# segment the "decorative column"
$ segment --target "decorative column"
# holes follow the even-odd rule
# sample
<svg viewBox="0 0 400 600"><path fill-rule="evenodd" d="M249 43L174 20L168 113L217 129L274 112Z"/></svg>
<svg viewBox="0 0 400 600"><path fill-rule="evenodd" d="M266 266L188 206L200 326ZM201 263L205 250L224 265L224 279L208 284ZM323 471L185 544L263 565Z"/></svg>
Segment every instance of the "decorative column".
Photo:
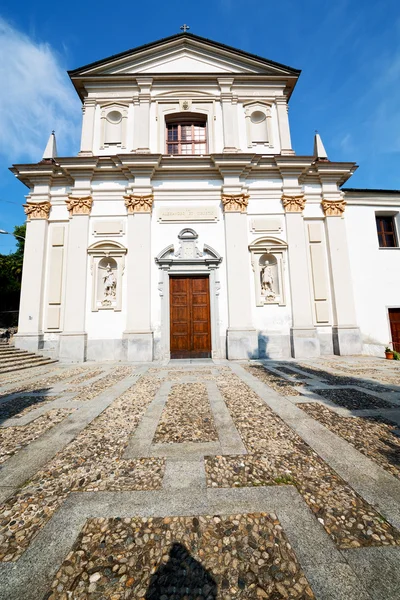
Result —
<svg viewBox="0 0 400 600"><path fill-rule="evenodd" d="M290 333L292 357L297 358L320 356L320 346L314 323L311 300L308 266L307 242L304 227L303 212L306 201L303 194L294 196L283 194L282 201L285 211L288 248L288 256L290 280L292 312L292 325Z"/></svg>
<svg viewBox="0 0 400 600"><path fill-rule="evenodd" d="M332 200L322 199L322 206L326 219L326 225L328 252L330 262L333 314L334 323L332 329L334 353L340 355L362 354L362 344L360 331L356 324L356 315L352 280L349 259L347 239L345 227L344 214L346 202L341 198Z"/></svg>
<svg viewBox="0 0 400 600"><path fill-rule="evenodd" d="M150 110L151 96L150 92L153 79L149 77L140 77L136 80L140 90L136 101L134 105L134 150L138 153L149 153L150 151L149 133L150 123Z"/></svg>
<svg viewBox="0 0 400 600"><path fill-rule="evenodd" d="M288 115L288 107L287 100L286 96L277 96L275 102L276 102L278 117L278 121L280 137L281 153L283 155L293 155L294 153L292 147L290 131Z"/></svg>
<svg viewBox="0 0 400 600"><path fill-rule="evenodd" d="M238 152L238 140L237 129L238 125L237 108L237 98L233 96L231 89L234 81L234 78L219 78L218 81L221 92L221 102L223 125L224 145L223 152Z"/></svg>
<svg viewBox="0 0 400 600"><path fill-rule="evenodd" d="M222 194L222 203L224 208L227 270L228 310L229 326L227 332L227 358L232 359L245 359L258 357L258 335L252 323L252 312L250 288L250 264L248 246L247 223L247 207L249 198L248 194L242 194L230 195Z"/></svg>
<svg viewBox="0 0 400 600"><path fill-rule="evenodd" d="M86 360L87 336L85 329L86 298L87 288L87 258L89 219L93 200L91 195L83 196L70 195L66 202L70 217L68 229L67 254L65 289L65 302L63 331L60 335L60 348L59 353L60 359L69 362L82 362Z"/></svg>
<svg viewBox="0 0 400 600"><path fill-rule="evenodd" d="M79 154L85 156L93 156L93 144L94 126L95 118L96 100L86 100L82 108L83 114L82 130L81 139L81 146Z"/></svg>
<svg viewBox="0 0 400 600"><path fill-rule="evenodd" d="M127 360L149 362L153 360L153 333L151 329L151 221L153 201L153 194L140 195L132 193L124 196L128 213L127 238L128 251L127 256L127 317L126 330L123 335L126 341L127 353Z"/></svg>
<svg viewBox="0 0 400 600"><path fill-rule="evenodd" d="M48 224L48 219L51 206L49 200L36 202L29 201L24 206L27 219L25 246L23 265L18 329L18 333L15 337L16 347L35 352L40 349L43 338L43 295Z"/></svg>

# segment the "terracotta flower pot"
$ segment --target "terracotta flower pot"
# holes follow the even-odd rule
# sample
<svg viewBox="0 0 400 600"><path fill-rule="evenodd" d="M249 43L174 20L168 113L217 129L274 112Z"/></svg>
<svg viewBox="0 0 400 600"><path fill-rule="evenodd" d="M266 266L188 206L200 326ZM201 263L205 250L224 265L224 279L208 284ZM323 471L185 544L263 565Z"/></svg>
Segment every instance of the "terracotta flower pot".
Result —
<svg viewBox="0 0 400 600"><path fill-rule="evenodd" d="M395 359L394 358L394 356L393 352L385 352L386 359L391 360Z"/></svg>

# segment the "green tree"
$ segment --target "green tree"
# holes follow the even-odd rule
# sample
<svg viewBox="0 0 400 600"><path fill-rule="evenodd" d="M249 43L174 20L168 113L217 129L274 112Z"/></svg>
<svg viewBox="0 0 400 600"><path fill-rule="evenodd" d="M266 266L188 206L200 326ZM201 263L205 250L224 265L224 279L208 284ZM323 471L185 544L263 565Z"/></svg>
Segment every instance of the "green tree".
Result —
<svg viewBox="0 0 400 600"><path fill-rule="evenodd" d="M16 316L8 311L17 311L19 307L23 259L26 229L26 225L14 226L14 235L21 236L16 238L17 248L15 252L7 255L0 254L0 287L1 291L0 300L0 326L7 326L15 324Z"/></svg>

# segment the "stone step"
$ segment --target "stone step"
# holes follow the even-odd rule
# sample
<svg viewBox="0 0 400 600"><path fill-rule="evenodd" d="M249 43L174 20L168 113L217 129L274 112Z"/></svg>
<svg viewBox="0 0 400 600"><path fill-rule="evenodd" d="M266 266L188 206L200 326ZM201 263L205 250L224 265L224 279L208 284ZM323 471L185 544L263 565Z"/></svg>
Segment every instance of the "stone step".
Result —
<svg viewBox="0 0 400 600"><path fill-rule="evenodd" d="M12 357L23 356L29 354L27 351L23 350L8 350L10 351L2 350L4 351L0 351L0 360L3 358L10 357L8 356Z"/></svg>
<svg viewBox="0 0 400 600"><path fill-rule="evenodd" d="M34 362L29 362L21 364L16 364L8 366L2 367L0 363L0 374L10 373L14 371L22 370L39 366L42 366L58 362L57 360L49 358L42 357L41 360Z"/></svg>
<svg viewBox="0 0 400 600"><path fill-rule="evenodd" d="M15 364L23 364L27 362L34 362L39 361L44 358L43 356L34 354L33 353L29 353L26 355L22 355L24 356L14 358L14 357L1 358L0 361L0 367L7 366Z"/></svg>

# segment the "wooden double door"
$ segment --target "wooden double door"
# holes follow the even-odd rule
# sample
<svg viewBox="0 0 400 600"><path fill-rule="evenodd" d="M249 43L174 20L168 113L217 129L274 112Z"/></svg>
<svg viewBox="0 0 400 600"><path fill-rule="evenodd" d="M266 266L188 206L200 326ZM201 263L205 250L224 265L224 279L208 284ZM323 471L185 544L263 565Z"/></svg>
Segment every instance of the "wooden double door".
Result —
<svg viewBox="0 0 400 600"><path fill-rule="evenodd" d="M389 310L389 317L391 332L391 337L393 349L398 352L400 352L400 308L393 308Z"/></svg>
<svg viewBox="0 0 400 600"><path fill-rule="evenodd" d="M190 277L180 276L170 276L170 353L172 359L185 358L211 358L211 334L210 309L209 278L204 276L194 276Z"/></svg>

